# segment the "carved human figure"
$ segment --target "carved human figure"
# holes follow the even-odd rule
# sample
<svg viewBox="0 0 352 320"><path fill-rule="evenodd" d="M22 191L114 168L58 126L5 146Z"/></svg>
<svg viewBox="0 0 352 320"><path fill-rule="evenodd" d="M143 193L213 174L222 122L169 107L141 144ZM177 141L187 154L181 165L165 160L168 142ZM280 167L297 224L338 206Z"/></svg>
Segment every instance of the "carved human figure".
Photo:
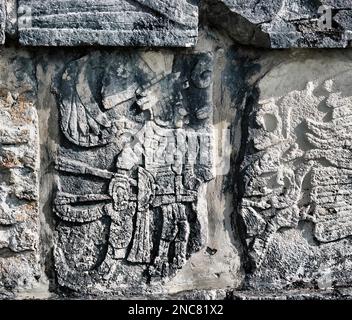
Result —
<svg viewBox="0 0 352 320"><path fill-rule="evenodd" d="M304 155L291 135L289 127L284 117L290 114L288 110L282 111L274 102L269 101L261 105L257 115L257 122L259 126L260 133L254 140L256 152L244 161L244 174L245 192L241 203L240 214L246 230L250 261L254 269L260 267L275 233L285 227L295 227L306 213L298 207L298 203L300 199L303 180L306 174L311 168L311 164L301 163L300 168L295 168L291 165Z"/></svg>
<svg viewBox="0 0 352 320"><path fill-rule="evenodd" d="M61 220L78 223L88 223L107 217L109 218L108 244L104 258L91 272L93 279L100 276L107 280L115 274L116 268L122 265L145 265L149 280L166 279L175 275L176 271L183 267L192 252L199 250L202 244L201 233L197 204L201 185L212 179L212 140L208 122L212 111L208 98L208 89L211 84L211 63L210 56L206 55L197 62L187 76L178 72L156 74L141 85L134 80L125 84L127 88L112 95L103 97L104 101L109 109L126 105L134 110L126 112L112 121L95 104L86 109L90 102L80 108L81 112L70 112L71 118L66 113L62 115L62 130L71 142L89 148L103 146L116 145L118 149L115 160L115 170L99 169L77 160L61 156L56 167L61 172L94 176L108 181L108 194L89 194L78 196L59 190L55 202L55 210ZM85 108L88 120L85 132L75 125L78 116L83 114ZM204 105L196 108L190 104L198 93L202 95ZM68 80L67 87L72 92L70 73L76 69L69 67L63 77ZM87 69L87 59L75 63L79 70ZM62 111L68 104L72 108L72 99L62 103ZM128 78L125 72L121 72L123 81ZM62 252L62 248L58 247L58 257ZM96 205L86 206L87 201ZM108 85L114 82L109 80Z"/></svg>
<svg viewBox="0 0 352 320"><path fill-rule="evenodd" d="M118 172L126 177L130 175L131 170L140 163L144 165L138 167L139 173L144 172L145 181L139 187L138 194L137 217L136 228L139 232L135 232L132 248L128 256L127 260L131 262L143 262L152 263L151 274L163 277L167 276L171 269L179 269L185 264L187 256L187 246L190 229L186 208L187 203L191 204L196 202L199 188L201 181L194 175L194 167L197 154L191 154L199 145L190 145L198 142L191 139L183 128L183 122L188 114L183 105L181 92L179 88L174 89L174 95L166 104L162 103L155 105L150 104L155 85L160 86L166 85L162 81L172 82L167 86L174 87L179 75L171 75L140 93L138 104L143 110L150 112L150 119L136 137L137 141L133 146L127 145L118 157L117 164ZM149 208L158 212L161 222L160 238L153 261L150 260L151 246L149 242ZM167 113L169 108L173 109L174 115L169 122L161 116ZM128 179L118 181L126 186L122 188L128 191ZM170 253L172 257L171 266L169 266ZM172 244L174 253L170 252ZM193 138L197 137L193 133Z"/></svg>

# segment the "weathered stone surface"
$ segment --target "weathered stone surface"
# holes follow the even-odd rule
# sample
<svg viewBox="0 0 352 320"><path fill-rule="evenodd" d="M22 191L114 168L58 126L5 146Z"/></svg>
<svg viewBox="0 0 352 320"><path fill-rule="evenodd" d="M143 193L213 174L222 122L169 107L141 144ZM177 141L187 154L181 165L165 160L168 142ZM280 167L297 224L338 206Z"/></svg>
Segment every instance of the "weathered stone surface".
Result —
<svg viewBox="0 0 352 320"><path fill-rule="evenodd" d="M282 300L289 301L316 300L352 300L351 292L342 289L328 290L317 290L308 289L304 290L299 290L277 291L276 292L270 291L259 291L255 292L251 291L238 291L228 292L226 298L233 300L241 300L270 301L275 300L284 301Z"/></svg>
<svg viewBox="0 0 352 320"><path fill-rule="evenodd" d="M237 0L208 0L209 7L208 14L212 23L223 30L226 30L230 36L240 43L265 47L276 48L328 48L345 47L349 46L352 38L352 6L350 1L320 0L315 1L307 0L251 0L247 1Z"/></svg>
<svg viewBox="0 0 352 320"><path fill-rule="evenodd" d="M6 25L5 29L6 39L12 39L17 41L18 39L18 18L17 11L18 5L17 0L7 0L5 1L6 5Z"/></svg>
<svg viewBox="0 0 352 320"><path fill-rule="evenodd" d="M133 53L92 54L69 63L55 81L60 113L60 127L63 134L57 165L59 181L54 209L58 219L55 262L59 285L74 291L99 294L109 292L163 292L163 283L170 280L184 267L191 256L205 246L207 235L207 210L205 204L205 184L214 178L212 152L212 88L213 58L210 53L182 54L177 55L147 52Z"/></svg>
<svg viewBox="0 0 352 320"><path fill-rule="evenodd" d="M4 43L5 41L5 31L6 17L5 2L4 0L0 0L0 45Z"/></svg>
<svg viewBox="0 0 352 320"><path fill-rule="evenodd" d="M160 46L187 47L192 46L196 43L198 31L198 13L197 0L110 0L106 1L96 0L53 0L40 1L36 0L20 0L18 9L19 15L19 31L20 43L24 45L45 46L101 45L114 46Z"/></svg>
<svg viewBox="0 0 352 320"><path fill-rule="evenodd" d="M228 35L208 27L207 15L203 15L197 48L181 49L44 48L18 49L10 40L0 53L0 279L0 297L20 291L16 298L26 297L62 299L68 297L88 298L239 299L350 299L352 240L351 208L350 121L352 55L350 50L262 50L234 45ZM267 34L259 27L276 20L277 5L292 6L294 2L257 1L257 8L250 2L238 2L231 8L242 15L227 15L237 18L232 37L242 34L242 43L270 46L275 33ZM348 29L347 3L335 2L334 19ZM16 18L5 27L8 38L16 38ZM290 42L288 46L322 44L305 42L308 34L302 32L303 42ZM13 0L7 2L7 13L16 11ZM40 283L33 289L28 290L40 276ZM23 12L19 22L25 25L27 21ZM306 8L301 3L297 15ZM289 39L285 32L280 41Z"/></svg>
<svg viewBox="0 0 352 320"><path fill-rule="evenodd" d="M38 179L39 161L39 138L37 113L35 107L35 81L33 73L33 66L28 56L24 52L1 49L0 76L0 174L1 178L0 189L0 294L8 293L31 288L40 276L39 257L39 220L38 203L39 183Z"/></svg>
<svg viewBox="0 0 352 320"><path fill-rule="evenodd" d="M285 289L299 287L314 287L325 288L350 285L352 268L350 262L352 253L350 213L351 175L350 159L351 155L349 122L351 100L349 78L352 65L349 60L336 53L327 56L316 54L313 59L308 54L297 57L294 62L279 63L277 67L267 70L265 76L258 83L259 94L258 103L254 104L248 124L248 137L238 185L242 199L239 208L251 273L248 284L254 288L263 287L270 289Z"/></svg>

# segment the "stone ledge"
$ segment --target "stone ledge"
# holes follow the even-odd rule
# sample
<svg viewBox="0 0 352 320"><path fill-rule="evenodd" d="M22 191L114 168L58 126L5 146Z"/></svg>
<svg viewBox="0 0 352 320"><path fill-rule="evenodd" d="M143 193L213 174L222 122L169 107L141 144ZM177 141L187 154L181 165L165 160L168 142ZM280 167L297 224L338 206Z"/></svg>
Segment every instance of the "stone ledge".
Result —
<svg viewBox="0 0 352 320"><path fill-rule="evenodd" d="M153 46L190 47L196 44L198 32L198 7L187 0L137 0L133 1L121 0L111 0L101 3L93 0L85 1L83 6L81 0L54 1L50 0L41 1L31 0L20 0L18 10L19 41L22 45L33 46L70 46L89 45L112 46Z"/></svg>
<svg viewBox="0 0 352 320"><path fill-rule="evenodd" d="M351 46L352 14L352 6L350 1L338 1L322 0L313 2L309 0L294 0L287 2L280 0L241 1L237 0L209 0L207 13L211 24L226 32L237 42L246 45L278 49L287 48L345 48Z"/></svg>

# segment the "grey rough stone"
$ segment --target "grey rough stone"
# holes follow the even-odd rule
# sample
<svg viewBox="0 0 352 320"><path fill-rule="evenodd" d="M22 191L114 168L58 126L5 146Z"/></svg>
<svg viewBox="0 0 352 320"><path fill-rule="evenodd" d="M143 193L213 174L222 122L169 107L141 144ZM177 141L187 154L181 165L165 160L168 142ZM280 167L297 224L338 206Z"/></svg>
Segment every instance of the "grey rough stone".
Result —
<svg viewBox="0 0 352 320"><path fill-rule="evenodd" d="M310 289L308 290L300 290L278 291L275 292L271 291L259 291L255 292L247 291L234 291L227 294L226 298L232 300L247 300L266 301L270 300L289 301L316 300L351 300L352 297L350 292L345 292L342 290L314 290Z"/></svg>
<svg viewBox="0 0 352 320"><path fill-rule="evenodd" d="M5 0L0 0L0 45L5 43L5 31L6 17L6 13Z"/></svg>
<svg viewBox="0 0 352 320"><path fill-rule="evenodd" d="M209 0L207 13L212 24L224 30L234 39L242 44L273 48L342 48L350 46L352 35L352 6L350 1L319 0L315 1L307 0L251 0L247 1L235 0Z"/></svg>
<svg viewBox="0 0 352 320"><path fill-rule="evenodd" d="M146 49L42 48L20 49L10 42L0 49L0 177L0 248L0 297L31 298L125 299L134 298L156 299L351 299L351 257L352 253L351 188L350 82L352 50L261 50L235 45L225 33L201 27L197 47L191 50ZM263 15L255 12L262 9L243 2L247 18L241 22L244 37L254 32L253 25L270 20L275 15L277 2L273 1ZM347 3L333 2L340 8L333 17L346 29L349 25ZM7 24L6 34L16 35L16 30ZM229 142L224 144L222 130L227 131ZM268 40L261 29L257 39ZM40 171L39 162L38 129L40 134ZM29 203L36 206L20 210ZM41 283L32 290L39 277Z"/></svg>
<svg viewBox="0 0 352 320"><path fill-rule="evenodd" d="M265 71L265 76L258 81L258 97L249 114L247 142L238 174L240 178L238 185L241 200L238 211L248 262L248 286L255 289L282 290L301 288L317 288L324 289L351 285L351 266L350 261L352 253L350 213L351 177L352 173L350 165L351 153L349 133L351 96L349 92L349 72L351 67L350 58L345 59L336 52L328 57L317 53L313 58L308 54L295 57L295 61L289 62L285 59L271 69Z"/></svg>
<svg viewBox="0 0 352 320"><path fill-rule="evenodd" d="M68 0L64 1L58 0L39 1L35 0L20 0L18 9L19 15L19 35L20 43L24 45L41 46L66 46L89 45L124 46L160 46L189 47L195 45L198 33L198 13L197 0L110 0L106 1L86 0Z"/></svg>
<svg viewBox="0 0 352 320"><path fill-rule="evenodd" d="M55 253L55 266L60 286L77 292L99 294L105 293L164 292L163 284L169 281L187 264L187 260L205 246L207 234L207 211L204 205L205 197L204 185L214 178L212 152L212 90L213 58L211 53L185 54L165 54L149 52L123 54L119 53L105 54L94 53L69 63L55 81L54 90L57 94L60 113L60 127L63 135L57 165L59 175L58 188L54 208L58 221Z"/></svg>
<svg viewBox="0 0 352 320"><path fill-rule="evenodd" d="M33 76L33 66L29 57L24 52L0 49L1 56L0 69L0 174L1 178L0 189L0 293L11 293L30 289L36 283L40 276L39 255L39 211L38 204L39 183L38 179L39 163L39 144L38 121L35 105L35 80Z"/></svg>
<svg viewBox="0 0 352 320"><path fill-rule="evenodd" d="M17 6L17 0L7 0L5 1L6 5L6 25L5 30L6 38L8 39L12 39L17 40L18 38L18 27Z"/></svg>

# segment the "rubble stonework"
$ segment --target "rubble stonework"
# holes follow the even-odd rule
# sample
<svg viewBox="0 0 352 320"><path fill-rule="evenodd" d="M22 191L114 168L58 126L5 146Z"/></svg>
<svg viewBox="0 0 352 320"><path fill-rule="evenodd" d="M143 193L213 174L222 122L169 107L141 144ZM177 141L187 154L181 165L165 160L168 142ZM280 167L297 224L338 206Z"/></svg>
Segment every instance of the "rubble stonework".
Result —
<svg viewBox="0 0 352 320"><path fill-rule="evenodd" d="M227 31L230 36L236 41L243 44L272 48L342 48L349 47L352 39L352 3L348 0L320 0L316 1L306 0L277 0L269 1L265 0L253 1L231 0L209 0L209 17L211 22L217 27Z"/></svg>
<svg viewBox="0 0 352 320"><path fill-rule="evenodd" d="M33 67L29 57L22 53L0 49L1 56L0 71L0 173L1 177L0 192L1 196L0 209L0 295L15 292L19 289L30 288L32 284L36 283L41 274L39 264L39 183L38 179L39 163L39 138L37 113L35 103L35 81L33 77Z"/></svg>

